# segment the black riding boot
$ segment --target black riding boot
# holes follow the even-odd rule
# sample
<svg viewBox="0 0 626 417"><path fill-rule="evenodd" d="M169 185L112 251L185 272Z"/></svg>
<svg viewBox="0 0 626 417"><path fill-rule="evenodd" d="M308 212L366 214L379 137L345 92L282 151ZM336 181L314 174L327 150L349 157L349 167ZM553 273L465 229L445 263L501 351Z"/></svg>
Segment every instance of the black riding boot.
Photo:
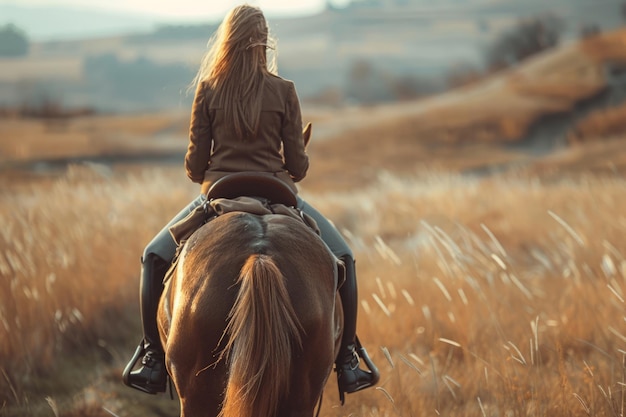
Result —
<svg viewBox="0 0 626 417"><path fill-rule="evenodd" d="M357 304L357 291L355 263L352 257L346 256L341 258L346 268L346 279L339 291L341 297L344 315L344 327L340 351L336 361L336 367L341 404L344 402L344 393L352 393L374 385L378 382L380 376L378 370L369 357L356 336ZM370 371L365 371L359 368L360 357L364 360Z"/></svg>
<svg viewBox="0 0 626 417"><path fill-rule="evenodd" d="M166 391L167 375L165 364L165 356L161 344L157 324L157 312L159 300L163 289L163 280L170 263L155 255L150 253L142 261L140 297L140 306L144 338L123 373L123 380L126 385L147 393L154 394ZM142 355L142 367L135 371L132 370Z"/></svg>

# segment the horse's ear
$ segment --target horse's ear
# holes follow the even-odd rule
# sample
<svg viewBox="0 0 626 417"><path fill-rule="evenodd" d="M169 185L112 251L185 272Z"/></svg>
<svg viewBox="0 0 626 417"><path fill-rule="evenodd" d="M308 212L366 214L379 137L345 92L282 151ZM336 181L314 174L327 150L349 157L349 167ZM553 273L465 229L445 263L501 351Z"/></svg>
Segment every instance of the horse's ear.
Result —
<svg viewBox="0 0 626 417"><path fill-rule="evenodd" d="M309 121L303 130L303 135L305 148L307 147L311 137L312 127L312 125Z"/></svg>

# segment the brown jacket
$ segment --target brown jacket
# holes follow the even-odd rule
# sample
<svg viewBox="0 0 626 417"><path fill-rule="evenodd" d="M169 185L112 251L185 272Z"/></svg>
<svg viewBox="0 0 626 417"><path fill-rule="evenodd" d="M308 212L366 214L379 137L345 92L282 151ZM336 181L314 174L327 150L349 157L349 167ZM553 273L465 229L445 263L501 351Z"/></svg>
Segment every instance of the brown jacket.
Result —
<svg viewBox="0 0 626 417"><path fill-rule="evenodd" d="M297 193L295 183L305 177L309 164L303 137L300 105L293 82L270 74L266 79L258 132L256 137L244 140L237 139L233 127L228 125L224 119L224 111L216 105L211 88L203 83L198 87L192 107L188 148L185 158L185 167L187 175L192 181L202 184L201 192L205 193L216 180L230 173L246 171L265 172L273 173L288 184Z"/></svg>

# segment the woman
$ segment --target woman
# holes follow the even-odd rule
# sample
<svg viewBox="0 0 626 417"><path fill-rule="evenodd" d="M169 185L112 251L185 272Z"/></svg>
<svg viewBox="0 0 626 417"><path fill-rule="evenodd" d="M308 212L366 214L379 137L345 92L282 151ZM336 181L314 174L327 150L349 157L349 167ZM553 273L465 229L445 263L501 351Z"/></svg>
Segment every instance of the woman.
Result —
<svg viewBox="0 0 626 417"><path fill-rule="evenodd" d="M148 393L165 392L167 377L163 352L156 323L156 314L164 275L174 255L176 247L168 228L202 203L209 188L217 180L233 172L250 171L272 173L283 181L297 194L295 183L305 178L309 164L302 133L301 110L294 84L275 75L275 62L267 60L266 50L269 46L268 27L262 11L256 7L242 5L236 7L227 15L210 42L210 48L202 63L194 82L197 86L190 120L190 140L185 160L187 176L194 182L201 184L201 194L176 216L147 246L142 257L141 309L144 338L124 373L124 383ZM354 392L373 385L378 381L378 372L374 368L372 372L361 370L356 349L357 290L353 255L345 241L328 220L298 196L298 207L316 220L322 237L333 253L346 264L347 279L340 291L344 312L344 331L341 348L336 364L340 394ZM142 368L132 371L135 364L143 354ZM368 362L365 351L359 353Z"/></svg>

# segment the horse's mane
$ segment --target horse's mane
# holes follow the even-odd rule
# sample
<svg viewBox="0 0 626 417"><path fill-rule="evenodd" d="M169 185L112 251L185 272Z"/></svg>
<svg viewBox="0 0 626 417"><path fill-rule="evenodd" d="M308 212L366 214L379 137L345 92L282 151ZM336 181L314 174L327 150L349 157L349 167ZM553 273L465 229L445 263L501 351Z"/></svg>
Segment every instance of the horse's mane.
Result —
<svg viewBox="0 0 626 417"><path fill-rule="evenodd" d="M248 258L241 270L238 281L240 288L236 301L229 315L229 320L226 330L228 342L224 351L231 365L228 385L226 391L221 416L226 417L270 417L275 415L281 400L280 393L287 394L289 390L290 370L294 348L302 349L302 327L298 320L285 285L285 279L271 256L259 254L254 254Z"/></svg>

